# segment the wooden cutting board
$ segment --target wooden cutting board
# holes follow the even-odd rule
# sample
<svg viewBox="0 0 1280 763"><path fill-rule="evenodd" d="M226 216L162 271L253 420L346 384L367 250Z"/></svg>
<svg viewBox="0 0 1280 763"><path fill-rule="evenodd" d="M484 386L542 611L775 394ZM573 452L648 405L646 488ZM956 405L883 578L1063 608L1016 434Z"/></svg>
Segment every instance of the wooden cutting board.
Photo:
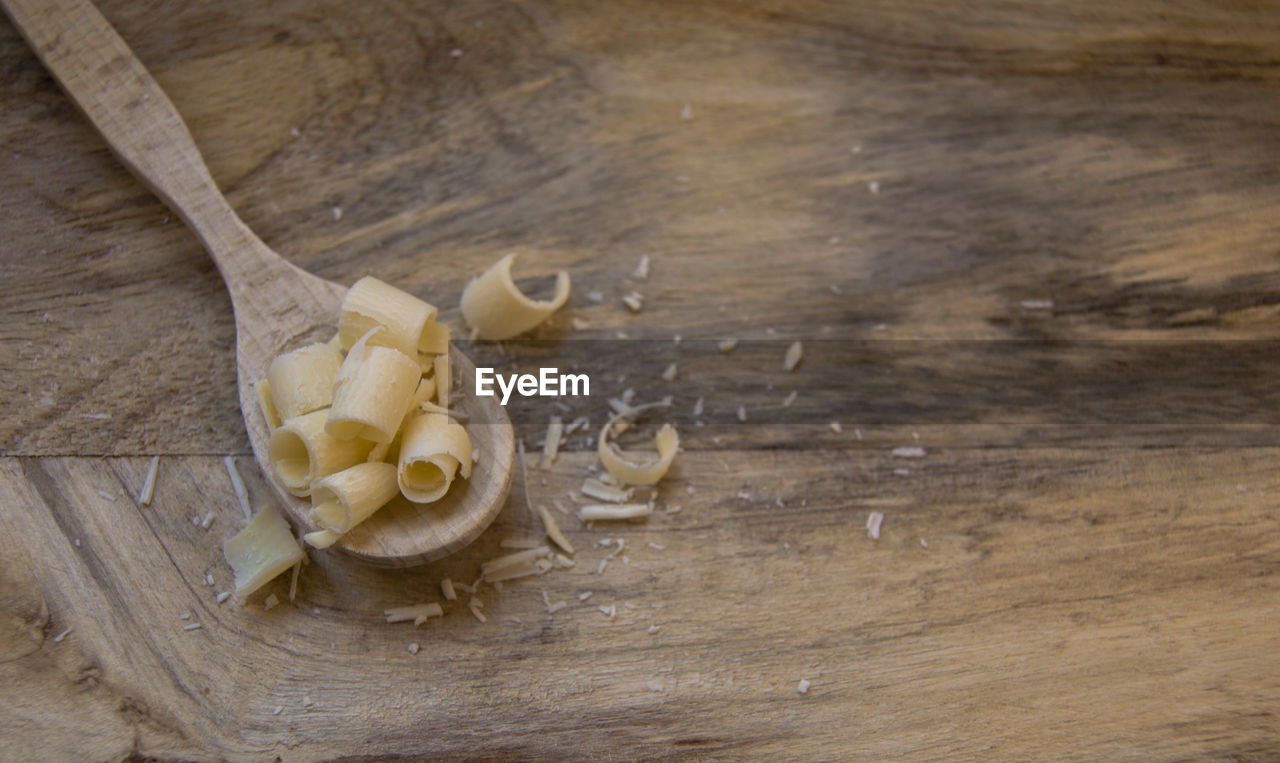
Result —
<svg viewBox="0 0 1280 763"><path fill-rule="evenodd" d="M318 275L348 283L369 272L436 303L451 318L466 281L507 251L521 251L525 276L572 272L572 302L529 342L472 349L501 369L575 365L593 377L591 398L512 404L518 434L534 452L550 415L592 418L549 471L532 464L494 528L457 556L407 572L373 569L336 554L314 553L291 603L284 578L241 607L214 599L231 585L219 544L242 523L222 461L231 454L263 501L236 404L230 302L194 238L111 157L6 22L0 24L1 343L7 358L0 418L0 724L6 758L307 758L387 755L553 757L1272 757L1280 750L1280 689L1277 336L1280 187L1280 11L1243 4L1120 2L1090 9L1018 2L977 9L946 3L605 4L210 2L158 6L110 1L101 8L174 99L236 209L269 245ZM684 448L646 523L586 526L570 514L610 397L629 388L643 401L671 394ZM423 628L383 623L384 608L441 599L439 580L473 581L481 562L542 531L526 505L558 505L577 568L478 591L485 623L459 601ZM160 456L154 504L134 504L151 456ZM806 357L793 374L780 361L795 339ZM619 301L634 289L645 297L637 314ZM878 540L865 527L873 511L885 516Z"/></svg>

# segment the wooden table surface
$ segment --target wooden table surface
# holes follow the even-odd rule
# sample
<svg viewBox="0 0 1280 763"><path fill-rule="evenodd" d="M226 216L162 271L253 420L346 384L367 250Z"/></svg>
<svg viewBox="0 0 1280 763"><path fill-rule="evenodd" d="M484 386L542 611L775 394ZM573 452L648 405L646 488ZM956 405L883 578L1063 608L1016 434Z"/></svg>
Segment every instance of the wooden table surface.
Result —
<svg viewBox="0 0 1280 763"><path fill-rule="evenodd" d="M492 529L455 557L412 570L378 570L333 553L312 552L295 603L215 604L231 579L218 547L242 522L222 461L233 454L263 501L237 404L230 301L195 238L112 157L7 22L0 22L0 345L6 357L0 427L0 758L327 758L406 754L501 757L1272 757L1280 753L1280 512L1280 384L1280 8L1270 3L792 2L759 3L275 2L110 3L101 8L178 105L231 203L268 244L305 269L346 284L369 272L438 304L452 318L464 283L507 251L521 251L525 276L572 272L571 303L529 343L469 348L499 367L576 366L592 375L592 397L564 401L599 427L608 397L632 386L641 401L672 394L684 448L647 523L587 526L559 512L578 567L479 591L487 623L458 602L421 629L383 623L383 608L439 599L440 578L469 581L505 540L540 534L524 503L564 506L596 458L579 433L551 471L531 470ZM555 406L533 399L510 406L518 435L534 449ZM134 505L151 455L161 456L154 505ZM805 361L789 375L780 360L792 339L805 341ZM619 299L634 288L646 298L635 315ZM653 264L646 281L629 277L644 253ZM878 541L865 530L872 511L885 515Z"/></svg>

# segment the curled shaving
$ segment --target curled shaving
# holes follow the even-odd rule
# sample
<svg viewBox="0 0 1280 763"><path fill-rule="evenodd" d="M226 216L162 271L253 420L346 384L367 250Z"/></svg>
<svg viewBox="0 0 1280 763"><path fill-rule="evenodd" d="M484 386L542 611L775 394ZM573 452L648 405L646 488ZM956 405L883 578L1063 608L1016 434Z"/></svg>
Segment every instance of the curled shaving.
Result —
<svg viewBox="0 0 1280 763"><path fill-rule="evenodd" d="M364 521L398 494L399 490L395 465L384 463L362 463L323 478L312 485L312 509L310 518L323 529L342 534Z"/></svg>
<svg viewBox="0 0 1280 763"><path fill-rule="evenodd" d="M344 347L350 347L356 339L372 328L379 327L385 329L370 343L394 348L412 357L424 342L429 344L437 338L437 328L427 329L437 315L437 308L416 297L370 276L366 276L355 283L348 291L343 301L339 318L338 332L340 344Z"/></svg>
<svg viewBox="0 0 1280 763"><path fill-rule="evenodd" d="M476 338L488 340L504 340L528 331L546 319L567 301L570 290L570 276L565 270L557 273L554 297L550 300L540 301L531 300L517 288L511 275L511 268L516 256L513 252L505 256L466 287L461 298L461 311Z"/></svg>
<svg viewBox="0 0 1280 763"><path fill-rule="evenodd" d="M406 426L399 455L397 473L400 492L411 501L418 503L431 503L444 497L458 472L465 479L470 477L472 466L470 439L465 429L445 415L429 413L415 416Z"/></svg>
<svg viewBox="0 0 1280 763"><path fill-rule="evenodd" d="M348 439L359 436L378 443L392 441L410 407L413 396L420 383L421 370L416 361L393 348L364 345L378 329L373 329L354 344L334 379L332 407L324 429L337 439Z"/></svg>
<svg viewBox="0 0 1280 763"><path fill-rule="evenodd" d="M644 410L656 407L666 407L670 405L669 399L664 401L637 406L616 415L606 422L600 434L598 444L598 455L609 474L625 484L634 485L649 485L657 482L666 474L678 450L679 438L675 428L665 423L654 438L658 457L656 461L640 464L628 461L611 441L615 423L631 419Z"/></svg>
<svg viewBox="0 0 1280 763"><path fill-rule="evenodd" d="M265 381L269 389L273 406L282 421L329 406L333 398L333 381L343 362L341 351L324 344L313 344L278 356L272 360L268 368Z"/></svg>

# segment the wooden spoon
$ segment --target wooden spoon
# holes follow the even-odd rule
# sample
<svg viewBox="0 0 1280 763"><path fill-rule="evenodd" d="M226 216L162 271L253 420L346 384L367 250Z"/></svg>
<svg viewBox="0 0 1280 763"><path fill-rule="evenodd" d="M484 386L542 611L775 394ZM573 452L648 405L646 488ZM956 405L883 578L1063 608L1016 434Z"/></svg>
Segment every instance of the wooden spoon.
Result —
<svg viewBox="0 0 1280 763"><path fill-rule="evenodd" d="M302 271L273 252L248 229L221 195L174 106L104 17L88 0L0 0L1 4L39 58L96 127L116 155L190 226L212 256L229 290L236 321L238 378L241 406L253 451L264 474L270 474L267 458L268 429L252 387L275 355L310 342L326 340L335 333L340 303L347 288ZM342 538L337 547L371 562L393 566L407 566L442 557L466 545L491 523L503 504L510 485L514 438L509 418L494 397L466 396L459 407L470 416L467 429L480 456L469 480L457 482L446 497L435 504L419 505L398 499ZM310 504L287 493L272 479L267 480L297 525L316 530L308 518ZM474 382L474 365L454 347L450 361L468 388Z"/></svg>

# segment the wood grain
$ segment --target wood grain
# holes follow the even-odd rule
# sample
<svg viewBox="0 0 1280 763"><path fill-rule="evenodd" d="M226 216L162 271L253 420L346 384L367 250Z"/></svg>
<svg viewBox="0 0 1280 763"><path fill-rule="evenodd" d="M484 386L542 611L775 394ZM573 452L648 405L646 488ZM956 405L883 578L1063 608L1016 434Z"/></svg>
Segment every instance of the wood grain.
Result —
<svg viewBox="0 0 1280 763"><path fill-rule="evenodd" d="M102 135L114 154L191 228L216 263L230 294L236 321L238 390L246 431L260 469L269 470L268 441L271 429L259 407L255 386L265 380L270 362L281 354L333 335L345 287L304 272L267 248L237 216L214 183L191 136L173 104L94 5L86 0L0 0L1 5L45 66ZM468 398L463 411L476 421L469 431L483 462L460 489L427 508L404 501L385 509L334 545L373 563L404 567L450 554L473 540L495 518L506 497L514 448L509 418L493 400ZM298 527L315 530L310 503L272 482L277 501ZM465 378L475 373L473 365L454 348L450 348L452 367Z"/></svg>
<svg viewBox="0 0 1280 763"><path fill-rule="evenodd" d="M738 755L964 755L1037 756L1057 749L1092 758L1128 754L1226 756L1271 749L1276 726L1266 707L1279 688L1272 575L1280 526L1270 500L1280 484L1263 465L1277 457L1275 449L1221 452L1187 449L1176 462L1134 450L956 451L937 452L903 478L872 454L750 453L687 454L660 499L666 508L646 523L587 528L562 515L561 524L578 550L579 568L481 593L490 622L479 624L459 601L423 629L383 624L383 608L436 599L441 577L469 582L506 537L529 537L535 528L518 495L493 528L459 555L414 571L379 571L342 556L320 553L304 572L298 602L263 612L260 596L243 609L213 601L231 577L217 558L222 529L239 522L218 458L164 460L154 510L99 498L94 491L137 490L146 459L8 459L3 500L29 509L6 517L4 530L51 554L38 587L52 610L49 634L73 627L66 640L4 667L17 677L47 672L50 656L70 652L99 672L101 685L86 699L59 698L65 679L36 694L44 724L113 695L143 708L142 719L166 731L139 749L153 754L180 755L187 745L221 755L311 757L343 752L555 755L566 750L611 756L693 752ZM576 481L591 459L573 455L530 489L534 498L559 495ZM597 576L604 537L626 539L625 552ZM887 515L880 541L870 541L862 525L872 509ZM211 506L218 517L209 532L188 521ZM754 474L789 475L787 485L761 486ZM570 608L547 615L540 592ZM287 578L267 589L287 599ZM813 682L806 696L795 692L801 677Z"/></svg>
<svg viewBox="0 0 1280 763"><path fill-rule="evenodd" d="M450 317L465 281L510 250L539 289L562 267L575 279L570 305L529 342L469 346L471 357L506 370L558 363L592 374L592 398L510 406L518 436L533 449L551 412L603 422L603 398L633 386L643 400L671 393L684 447L648 524L587 528L564 516L579 567L481 593L490 622L479 624L460 603L421 630L381 623L382 608L436 599L440 577L471 581L502 540L535 531L518 481L497 525L461 553L414 571L377 570L335 555L315 554L294 605L215 606L230 580L217 548L237 520L220 457L250 453L236 399L231 305L198 242L116 163L9 26L0 23L0 231L0 346L9 351L0 416L0 538L3 603L0 733L17 756L309 758L403 754L544 757L1275 757L1279 748L1275 493L1280 190L1280 14L1270 4L1126 1L1099 5L896 3L381 3L120 3L101 8L174 100L236 212L295 265L345 284L368 272L434 301ZM530 471L533 501L564 503L592 460L584 431L550 474ZM98 495L138 489L150 454L163 456L154 510ZM625 538L628 562L598 568L605 538ZM803 339L807 358L793 375L778 367L789 341ZM866 538L868 512L886 513L881 540ZM647 281L628 278L643 253L654 263ZM646 295L639 315L619 303L632 288ZM571 606L548 616L539 591ZM211 509L218 516L209 532L189 523ZM892 455L902 446L925 448L920 460ZM680 364L675 384L658 378L669 362Z"/></svg>

